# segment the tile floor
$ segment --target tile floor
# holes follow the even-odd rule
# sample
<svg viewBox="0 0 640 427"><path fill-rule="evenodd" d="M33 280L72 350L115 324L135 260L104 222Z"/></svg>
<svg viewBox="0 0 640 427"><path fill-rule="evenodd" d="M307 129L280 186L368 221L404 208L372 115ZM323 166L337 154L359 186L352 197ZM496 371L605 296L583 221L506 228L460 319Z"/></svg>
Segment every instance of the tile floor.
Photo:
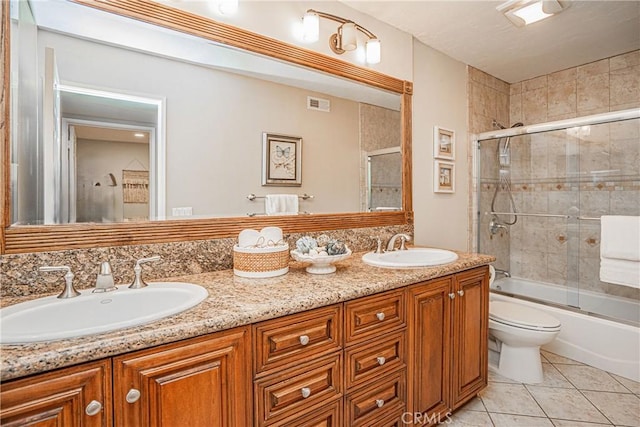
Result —
<svg viewBox="0 0 640 427"><path fill-rule="evenodd" d="M476 398L452 415L449 426L526 427L557 427L640 426L640 384L587 365L542 350L545 381L540 384L532 385L519 383L489 372L489 386Z"/></svg>

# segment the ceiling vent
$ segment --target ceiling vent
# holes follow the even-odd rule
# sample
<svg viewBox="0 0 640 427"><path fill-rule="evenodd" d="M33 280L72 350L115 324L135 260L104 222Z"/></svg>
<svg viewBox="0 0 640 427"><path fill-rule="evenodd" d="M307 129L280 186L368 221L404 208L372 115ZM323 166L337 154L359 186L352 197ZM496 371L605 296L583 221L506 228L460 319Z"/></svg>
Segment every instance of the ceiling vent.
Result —
<svg viewBox="0 0 640 427"><path fill-rule="evenodd" d="M330 100L324 99L308 96L307 99L307 109L314 110L326 112L330 112Z"/></svg>

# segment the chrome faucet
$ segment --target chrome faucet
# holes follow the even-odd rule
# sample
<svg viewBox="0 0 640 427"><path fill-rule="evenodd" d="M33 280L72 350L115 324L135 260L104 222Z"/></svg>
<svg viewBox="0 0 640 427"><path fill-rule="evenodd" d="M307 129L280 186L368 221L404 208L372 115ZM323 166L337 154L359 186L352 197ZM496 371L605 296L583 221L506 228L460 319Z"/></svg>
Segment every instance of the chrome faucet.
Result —
<svg viewBox="0 0 640 427"><path fill-rule="evenodd" d="M66 266L44 266L39 268L39 272L65 271L66 272L64 276L65 282L65 287L63 291L56 297L62 299L66 299L76 297L81 294L74 288L73 283L74 274L71 271L70 267Z"/></svg>
<svg viewBox="0 0 640 427"><path fill-rule="evenodd" d="M381 254L384 252L382 248L382 239L379 237L372 237L372 238L376 243L376 248L374 251L375 254Z"/></svg>
<svg viewBox="0 0 640 427"><path fill-rule="evenodd" d="M95 288L91 293L97 293L108 292L117 290L116 286L115 286L111 267L108 261L101 264L100 270L97 276Z"/></svg>
<svg viewBox="0 0 640 427"><path fill-rule="evenodd" d="M158 261L162 258L158 255L147 258L144 258L137 260L134 270L135 277L133 283L128 287L134 289L140 289L149 285L141 278L142 269L141 265L149 262Z"/></svg>
<svg viewBox="0 0 640 427"><path fill-rule="evenodd" d="M411 237L406 234L400 233L392 236L388 242L386 250L387 252L396 250L395 247L395 243L398 237L399 238L401 239L401 244L399 250L406 250L408 249L404 246L407 241L411 241Z"/></svg>

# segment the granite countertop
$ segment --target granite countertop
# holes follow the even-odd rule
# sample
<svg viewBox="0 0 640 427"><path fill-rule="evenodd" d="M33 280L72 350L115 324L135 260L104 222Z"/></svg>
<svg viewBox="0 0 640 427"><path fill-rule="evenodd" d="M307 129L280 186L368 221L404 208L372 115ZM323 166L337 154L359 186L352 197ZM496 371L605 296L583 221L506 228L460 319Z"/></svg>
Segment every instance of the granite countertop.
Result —
<svg viewBox="0 0 640 427"><path fill-rule="evenodd" d="M455 263L428 268L404 269L384 269L365 265L361 259L362 253L355 253L349 259L335 264L338 268L334 274L316 275L306 273L304 263L291 262L289 273L279 277L264 279L249 279L236 276L229 270L186 276L167 278L166 281L176 281L189 282L201 285L209 291L209 297L195 307L181 313L147 324L112 332L64 340L17 345L0 345L0 380L2 381L112 356L232 328L353 299L412 284L487 264L496 260L491 256L458 252L459 258ZM23 301L29 298L13 298L11 303Z"/></svg>

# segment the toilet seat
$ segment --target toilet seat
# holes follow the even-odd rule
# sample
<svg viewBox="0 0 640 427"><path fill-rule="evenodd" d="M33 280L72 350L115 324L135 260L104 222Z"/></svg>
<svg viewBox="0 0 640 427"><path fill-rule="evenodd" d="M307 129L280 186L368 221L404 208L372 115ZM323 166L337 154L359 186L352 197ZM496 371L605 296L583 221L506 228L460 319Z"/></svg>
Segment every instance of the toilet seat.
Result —
<svg viewBox="0 0 640 427"><path fill-rule="evenodd" d="M489 318L494 321L499 323L518 328L531 330L552 332L560 330L561 324L556 318L541 311L522 305L501 301L490 301Z"/></svg>

